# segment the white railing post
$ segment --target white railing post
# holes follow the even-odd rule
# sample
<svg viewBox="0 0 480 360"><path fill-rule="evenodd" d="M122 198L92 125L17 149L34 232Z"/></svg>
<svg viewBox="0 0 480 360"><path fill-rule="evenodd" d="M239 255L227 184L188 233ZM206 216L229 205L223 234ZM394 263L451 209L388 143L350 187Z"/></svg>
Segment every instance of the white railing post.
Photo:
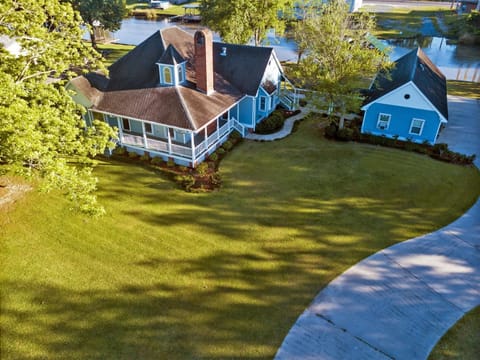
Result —
<svg viewBox="0 0 480 360"><path fill-rule="evenodd" d="M196 160L196 149L194 141L194 134L192 130L190 133L191 142L192 158L192 165L194 165Z"/></svg>
<svg viewBox="0 0 480 360"><path fill-rule="evenodd" d="M147 150L148 147L148 140L146 134L145 128L145 124L142 120L141 125L142 123L142 134L143 138L144 146Z"/></svg>
<svg viewBox="0 0 480 360"><path fill-rule="evenodd" d="M167 127L167 135L168 147L168 151L170 155L172 152L172 145L171 141L170 128Z"/></svg>
<svg viewBox="0 0 480 360"><path fill-rule="evenodd" d="M117 117L117 121L119 132L119 138L121 143L125 142L124 141L123 136L123 132L120 119L121 118Z"/></svg>

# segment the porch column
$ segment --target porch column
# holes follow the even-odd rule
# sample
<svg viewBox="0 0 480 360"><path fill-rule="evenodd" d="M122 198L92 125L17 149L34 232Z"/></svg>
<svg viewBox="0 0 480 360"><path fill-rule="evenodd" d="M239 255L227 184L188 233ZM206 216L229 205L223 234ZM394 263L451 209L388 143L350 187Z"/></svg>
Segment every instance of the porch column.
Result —
<svg viewBox="0 0 480 360"><path fill-rule="evenodd" d="M121 121L119 117L117 117L117 121L119 132L119 138L121 143L125 142L124 141L123 136L123 132L121 124Z"/></svg>
<svg viewBox="0 0 480 360"><path fill-rule="evenodd" d="M216 121L217 132L216 130L217 136L217 140L218 142L220 138L220 134L219 129L220 131L219 123L219 119L217 116Z"/></svg>
<svg viewBox="0 0 480 360"><path fill-rule="evenodd" d="M172 153L171 140L170 128L167 128L167 133L168 147L168 151L170 155Z"/></svg>
<svg viewBox="0 0 480 360"><path fill-rule="evenodd" d="M144 146L147 150L148 146L148 141L145 129L145 124L142 120L141 125L142 123L142 134L143 138Z"/></svg>
<svg viewBox="0 0 480 360"><path fill-rule="evenodd" d="M204 133L206 148L208 149L209 144L208 140L208 136L207 127L206 125L204 129Z"/></svg>
<svg viewBox="0 0 480 360"><path fill-rule="evenodd" d="M196 147L194 141L194 133L192 130L190 133L191 144L192 156L192 164L195 164L196 160Z"/></svg>
<svg viewBox="0 0 480 360"><path fill-rule="evenodd" d="M237 115L236 119L239 123L240 122L239 109L239 104L238 102L236 106L237 110Z"/></svg>

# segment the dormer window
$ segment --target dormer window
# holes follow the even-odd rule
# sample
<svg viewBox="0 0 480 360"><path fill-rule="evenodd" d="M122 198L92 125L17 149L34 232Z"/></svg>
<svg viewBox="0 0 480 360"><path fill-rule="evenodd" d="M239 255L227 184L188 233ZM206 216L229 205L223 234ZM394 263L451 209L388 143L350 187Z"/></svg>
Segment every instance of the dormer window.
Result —
<svg viewBox="0 0 480 360"><path fill-rule="evenodd" d="M172 45L169 45L160 58L157 62L157 64L159 71L159 84L162 86L175 86L181 84L185 81L186 61L178 52Z"/></svg>
<svg viewBox="0 0 480 360"><path fill-rule="evenodd" d="M167 66L164 66L163 69L163 83L166 84L172 84L172 77L171 68Z"/></svg>

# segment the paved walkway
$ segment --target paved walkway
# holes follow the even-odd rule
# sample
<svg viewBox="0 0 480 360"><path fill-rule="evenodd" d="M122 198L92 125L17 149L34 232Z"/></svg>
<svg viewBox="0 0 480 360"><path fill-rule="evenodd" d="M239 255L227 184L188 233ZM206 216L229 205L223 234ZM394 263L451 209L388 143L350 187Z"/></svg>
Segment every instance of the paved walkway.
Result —
<svg viewBox="0 0 480 360"><path fill-rule="evenodd" d="M295 359L330 359L334 360L357 359L425 359L443 334L468 311L480 304L480 199L465 215L450 225L436 232L392 246L369 257L348 270L325 288L299 318L285 339L275 358L276 360Z"/></svg>
<svg viewBox="0 0 480 360"><path fill-rule="evenodd" d="M321 291L293 326L277 353L275 360L305 359L332 360L359 359L426 359L442 335L467 312L480 304L480 197L474 206L455 222L435 232L387 248L363 260L338 277ZM449 123L438 142L447 142L451 149L468 154L477 153L476 165L480 166L480 101L449 96Z"/></svg>
<svg viewBox="0 0 480 360"><path fill-rule="evenodd" d="M292 131L295 122L302 119L309 113L310 113L311 109L307 107L300 108L301 112L299 114L292 116L286 119L283 126L281 130L275 133L271 134L264 135L252 133L249 133L244 137L251 140L262 141L272 141L284 138L289 135Z"/></svg>

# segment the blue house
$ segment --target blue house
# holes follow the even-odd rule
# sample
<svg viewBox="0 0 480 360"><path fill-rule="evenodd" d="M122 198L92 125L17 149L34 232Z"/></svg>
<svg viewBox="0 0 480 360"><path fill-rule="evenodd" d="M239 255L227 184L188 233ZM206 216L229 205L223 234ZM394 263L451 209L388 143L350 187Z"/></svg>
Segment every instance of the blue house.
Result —
<svg viewBox="0 0 480 360"><path fill-rule="evenodd" d="M174 160L178 164L195 167L225 142L232 131L237 130L242 136L251 131L281 103L288 108L292 108L294 96L287 89L287 81L273 48L248 46L213 42L211 32L207 29L198 31L193 35L173 26L156 32L109 67L109 77L96 73L92 73L73 79L66 87L72 91L73 99L87 109L84 119L89 126L96 120L104 121L118 129L118 145L137 153Z"/></svg>
<svg viewBox="0 0 480 360"><path fill-rule="evenodd" d="M379 73L370 88L365 104L362 108L365 112L361 132L403 140L408 140L420 143L426 142L434 144L443 125L447 123L448 119L447 90L445 77L420 48L411 51L396 61L394 67L387 73Z"/></svg>

